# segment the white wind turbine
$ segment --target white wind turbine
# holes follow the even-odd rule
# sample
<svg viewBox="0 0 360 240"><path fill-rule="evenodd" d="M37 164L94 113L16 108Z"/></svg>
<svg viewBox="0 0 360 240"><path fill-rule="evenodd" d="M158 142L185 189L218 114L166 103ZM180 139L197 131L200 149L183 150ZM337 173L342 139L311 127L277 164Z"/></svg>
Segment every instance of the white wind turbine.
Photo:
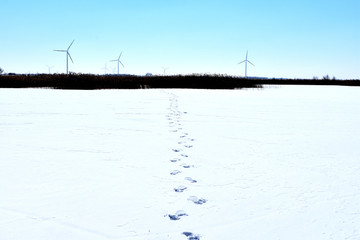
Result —
<svg viewBox="0 0 360 240"><path fill-rule="evenodd" d="M104 70L104 74L106 75L107 74L107 70L109 70L109 67L108 69L106 62L105 65L103 68L100 68Z"/></svg>
<svg viewBox="0 0 360 240"><path fill-rule="evenodd" d="M166 74L166 70L170 69L167 67L162 67L163 71L163 75L165 76Z"/></svg>
<svg viewBox="0 0 360 240"><path fill-rule="evenodd" d="M119 59L111 60L111 62L117 62L117 73L119 76L119 66L120 64L124 67L123 63L120 61L121 55L122 57L122 52L121 52L118 58Z"/></svg>
<svg viewBox="0 0 360 240"><path fill-rule="evenodd" d="M51 74L51 69L55 66L52 66L46 65L48 69L48 74Z"/></svg>
<svg viewBox="0 0 360 240"><path fill-rule="evenodd" d="M73 60L69 52L70 47L71 47L75 40L73 40L70 45L67 49L68 50L55 50L53 51L62 52L66 52L66 74L68 74L68 60L69 56L70 58L73 63Z"/></svg>
<svg viewBox="0 0 360 240"><path fill-rule="evenodd" d="M245 78L247 78L247 63L249 63L254 66L256 66L254 64L250 62L247 58L248 58L248 50L246 54L246 59L243 61L238 63L238 64L245 63Z"/></svg>

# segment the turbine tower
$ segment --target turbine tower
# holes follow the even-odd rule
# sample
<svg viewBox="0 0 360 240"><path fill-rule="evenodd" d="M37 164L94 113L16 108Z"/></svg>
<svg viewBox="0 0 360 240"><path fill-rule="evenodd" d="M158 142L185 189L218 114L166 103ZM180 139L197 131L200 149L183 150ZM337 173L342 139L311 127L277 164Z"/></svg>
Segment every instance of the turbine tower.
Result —
<svg viewBox="0 0 360 240"><path fill-rule="evenodd" d="M62 52L66 52L66 74L68 74L68 59L70 56L70 58L73 63L73 60L69 52L70 47L71 47L75 40L73 40L67 49L68 50L55 50L53 51Z"/></svg>
<svg viewBox="0 0 360 240"><path fill-rule="evenodd" d="M166 74L166 70L170 69L167 67L162 67L164 74L163 72L164 77Z"/></svg>
<svg viewBox="0 0 360 240"><path fill-rule="evenodd" d="M104 70L104 74L106 75L107 74L107 70L109 70L109 67L108 69L106 62L105 65L103 68L100 68Z"/></svg>
<svg viewBox="0 0 360 240"><path fill-rule="evenodd" d="M51 74L51 69L55 66L52 66L46 65L48 69L48 74Z"/></svg>
<svg viewBox="0 0 360 240"><path fill-rule="evenodd" d="M256 66L248 60L248 50L246 54L246 59L243 61L238 63L238 64L245 63L245 78L247 78L247 63L249 63L254 66Z"/></svg>
<svg viewBox="0 0 360 240"><path fill-rule="evenodd" d="M120 61L121 55L122 57L122 52L121 52L118 58L119 59L111 60L111 62L117 62L117 73L119 76L119 66L120 64L124 67L123 63Z"/></svg>

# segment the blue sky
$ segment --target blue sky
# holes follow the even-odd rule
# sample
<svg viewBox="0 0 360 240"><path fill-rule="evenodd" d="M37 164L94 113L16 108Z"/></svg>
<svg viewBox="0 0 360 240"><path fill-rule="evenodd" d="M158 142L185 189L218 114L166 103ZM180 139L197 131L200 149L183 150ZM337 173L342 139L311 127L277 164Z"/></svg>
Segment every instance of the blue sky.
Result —
<svg viewBox="0 0 360 240"><path fill-rule="evenodd" d="M104 0L100 1L90 0L0 0L0 20L2 28L0 34L0 65L6 72L29 73L49 72L47 65L52 66L51 72L65 73L65 54L52 51L56 49L66 49L74 38L74 45L69 49L75 64L69 63L69 71L87 73L104 73L104 67L107 63L108 73L115 71L116 63L109 61L117 58L122 50L122 61L126 67L119 70L127 74L163 73L162 67L169 67L167 74L214 73L244 76L244 65L236 64L245 58L246 51L249 50L249 59L255 66L248 66L248 76L304 78L321 77L327 74L331 77L352 79L360 77L360 2L356 0L332 1L333 0L272 1L254 0L250 1L232 0L174 0L170 1L158 0L149 1L143 0Z"/></svg>

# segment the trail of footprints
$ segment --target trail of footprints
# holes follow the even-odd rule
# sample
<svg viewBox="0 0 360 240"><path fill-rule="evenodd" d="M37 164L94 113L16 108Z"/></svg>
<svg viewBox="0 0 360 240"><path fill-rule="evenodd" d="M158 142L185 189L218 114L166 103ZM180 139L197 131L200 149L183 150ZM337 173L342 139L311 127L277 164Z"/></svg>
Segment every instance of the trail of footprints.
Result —
<svg viewBox="0 0 360 240"><path fill-rule="evenodd" d="M182 114L188 114L185 112L180 112L178 108L178 100L176 95L171 94L170 102L170 106L169 108L170 112L167 116L167 120L169 121L170 132L177 134L179 139L175 147L171 150L178 156L169 160L176 168L169 173L174 176L181 174L185 175L184 180L184 184L173 188L175 192L180 194L187 191L188 187L186 185L196 184L198 180L191 178L193 177L186 176L187 169L194 167L194 166L186 162L189 156L186 152L186 150L192 148L195 140L182 128L181 119ZM186 212L182 210L178 210L175 214L169 214L165 217L167 217L172 221L177 221L184 217L189 216ZM199 198L196 196L189 196L187 200L192 202L197 205L205 204L207 200L203 198ZM200 240L200 235L189 232L183 232L182 234L189 240Z"/></svg>

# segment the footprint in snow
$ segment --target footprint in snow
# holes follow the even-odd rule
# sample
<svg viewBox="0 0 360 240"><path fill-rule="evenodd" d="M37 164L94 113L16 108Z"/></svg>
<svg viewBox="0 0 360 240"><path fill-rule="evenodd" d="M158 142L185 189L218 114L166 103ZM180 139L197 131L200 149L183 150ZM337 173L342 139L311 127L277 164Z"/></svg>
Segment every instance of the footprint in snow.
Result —
<svg viewBox="0 0 360 240"><path fill-rule="evenodd" d="M186 154L181 154L181 158L182 157L188 158L189 156Z"/></svg>
<svg viewBox="0 0 360 240"><path fill-rule="evenodd" d="M170 160L172 162L176 162L181 161L179 158L175 158Z"/></svg>
<svg viewBox="0 0 360 240"><path fill-rule="evenodd" d="M192 148L194 146L190 145L184 145L184 147L188 148Z"/></svg>
<svg viewBox="0 0 360 240"><path fill-rule="evenodd" d="M180 165L184 168L190 168L191 166L187 164L182 164Z"/></svg>
<svg viewBox="0 0 360 240"><path fill-rule="evenodd" d="M184 134L180 136L180 138L184 138L188 136L188 133L184 133Z"/></svg>
<svg viewBox="0 0 360 240"><path fill-rule="evenodd" d="M197 197L195 196L191 196L187 199L190 201L191 201L196 204L201 205L207 202L207 200L203 198L198 199L200 198Z"/></svg>
<svg viewBox="0 0 360 240"><path fill-rule="evenodd" d="M182 172L178 170L175 170L169 173L172 175L176 175Z"/></svg>
<svg viewBox="0 0 360 240"><path fill-rule="evenodd" d="M168 215L171 221L172 220L178 220L182 217L184 216L188 216L188 214L187 214L182 210L177 211L175 214L170 214Z"/></svg>
<svg viewBox="0 0 360 240"><path fill-rule="evenodd" d="M174 191L177 192L182 192L188 188L184 186L179 186L176 188L174 188Z"/></svg>
<svg viewBox="0 0 360 240"><path fill-rule="evenodd" d="M197 180L195 180L190 177L185 177L185 180L190 181L192 183L197 183Z"/></svg>
<svg viewBox="0 0 360 240"><path fill-rule="evenodd" d="M190 232L183 232L182 234L186 236L188 239L189 240L200 240L200 236L198 235L196 235Z"/></svg>
<svg viewBox="0 0 360 240"><path fill-rule="evenodd" d="M180 149L172 149L173 152L179 152L183 150Z"/></svg>

